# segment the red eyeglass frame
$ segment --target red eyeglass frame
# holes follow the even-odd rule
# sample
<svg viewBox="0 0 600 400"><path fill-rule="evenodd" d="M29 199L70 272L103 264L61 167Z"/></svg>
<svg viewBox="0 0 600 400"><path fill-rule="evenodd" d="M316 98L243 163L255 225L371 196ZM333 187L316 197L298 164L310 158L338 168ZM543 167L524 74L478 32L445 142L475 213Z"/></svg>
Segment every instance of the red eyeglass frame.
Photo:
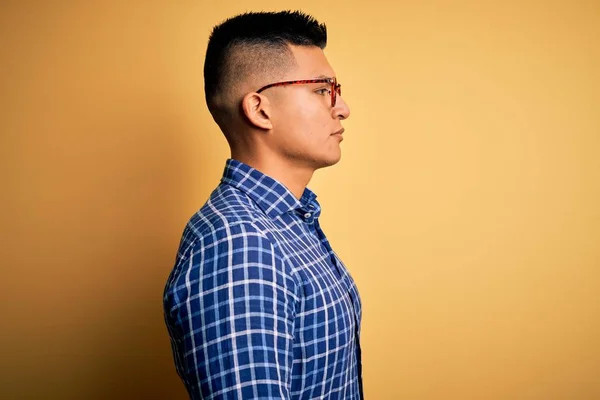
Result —
<svg viewBox="0 0 600 400"><path fill-rule="evenodd" d="M338 83L336 77L333 78L325 78L302 80L296 80L279 82L270 84L263 87L257 90L256 93L259 93L269 88L273 87L289 85L307 84L316 83L331 83L331 107L335 107L337 99L337 95L341 95L341 84Z"/></svg>

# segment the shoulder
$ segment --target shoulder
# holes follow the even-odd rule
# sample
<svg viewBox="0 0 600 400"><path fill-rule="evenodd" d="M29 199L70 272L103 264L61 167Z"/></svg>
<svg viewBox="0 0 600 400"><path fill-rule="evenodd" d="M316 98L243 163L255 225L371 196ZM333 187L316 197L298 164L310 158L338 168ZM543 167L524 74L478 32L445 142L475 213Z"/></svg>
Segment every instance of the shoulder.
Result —
<svg viewBox="0 0 600 400"><path fill-rule="evenodd" d="M197 240L200 239L204 241L231 235L238 233L243 230L249 234L263 234L265 230L264 225L265 215L249 197L243 192L229 185L220 184L212 193L207 201L189 220L186 227L186 231Z"/></svg>
<svg viewBox="0 0 600 400"><path fill-rule="evenodd" d="M274 282L289 289L289 296L298 299L299 281L295 271L284 256L280 247L270 231L265 226L266 215L244 193L234 188L218 187L207 202L189 221L184 231L176 262L169 279L165 293L165 300L168 310L172 310L174 304L189 295L189 290L200 291L201 277L221 277L216 282L224 282L228 278L242 280L247 276L260 276L260 282ZM205 284L211 283L210 278Z"/></svg>

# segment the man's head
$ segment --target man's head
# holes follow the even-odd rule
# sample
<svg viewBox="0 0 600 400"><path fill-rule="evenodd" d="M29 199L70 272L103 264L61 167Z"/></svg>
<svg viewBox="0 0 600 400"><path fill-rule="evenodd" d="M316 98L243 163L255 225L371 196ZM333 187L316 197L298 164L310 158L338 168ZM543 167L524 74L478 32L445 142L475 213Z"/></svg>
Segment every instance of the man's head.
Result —
<svg viewBox="0 0 600 400"><path fill-rule="evenodd" d="M332 105L332 85L328 82L284 84L265 87L274 83L336 77L323 52L327 41L327 27L304 13L286 11L274 13L246 13L227 20L214 28L209 41L204 68L205 92L208 108L228 140L233 152L258 154L262 157L273 157L314 169L334 164L339 160L341 135L331 136L342 128L340 121L348 117L350 112L344 100L336 93L335 106Z"/></svg>

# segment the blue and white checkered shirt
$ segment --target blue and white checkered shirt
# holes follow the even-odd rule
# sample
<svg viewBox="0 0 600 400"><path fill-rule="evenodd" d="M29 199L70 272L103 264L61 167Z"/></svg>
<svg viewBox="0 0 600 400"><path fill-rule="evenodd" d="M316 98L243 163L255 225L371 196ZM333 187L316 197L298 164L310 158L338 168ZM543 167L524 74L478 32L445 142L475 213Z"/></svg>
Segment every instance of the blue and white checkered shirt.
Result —
<svg viewBox="0 0 600 400"><path fill-rule="evenodd" d="M314 193L306 188L300 201L281 183L237 160L228 159L222 180L205 205L191 218L184 231L174 268L167 281L164 296L165 319L170 336L177 371L193 399L363 399L360 346L361 303L356 286L344 265L333 251L319 224L320 206Z"/></svg>

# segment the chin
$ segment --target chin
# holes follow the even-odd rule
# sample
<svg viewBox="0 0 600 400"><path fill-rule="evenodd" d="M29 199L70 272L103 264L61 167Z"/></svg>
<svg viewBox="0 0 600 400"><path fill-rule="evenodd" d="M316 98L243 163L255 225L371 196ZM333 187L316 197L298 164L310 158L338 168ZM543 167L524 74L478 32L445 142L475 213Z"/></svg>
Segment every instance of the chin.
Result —
<svg viewBox="0 0 600 400"><path fill-rule="evenodd" d="M336 155L332 157L332 156L318 160L317 161L317 165L315 169L317 169L329 167L334 165L338 163L341 159L341 152Z"/></svg>

